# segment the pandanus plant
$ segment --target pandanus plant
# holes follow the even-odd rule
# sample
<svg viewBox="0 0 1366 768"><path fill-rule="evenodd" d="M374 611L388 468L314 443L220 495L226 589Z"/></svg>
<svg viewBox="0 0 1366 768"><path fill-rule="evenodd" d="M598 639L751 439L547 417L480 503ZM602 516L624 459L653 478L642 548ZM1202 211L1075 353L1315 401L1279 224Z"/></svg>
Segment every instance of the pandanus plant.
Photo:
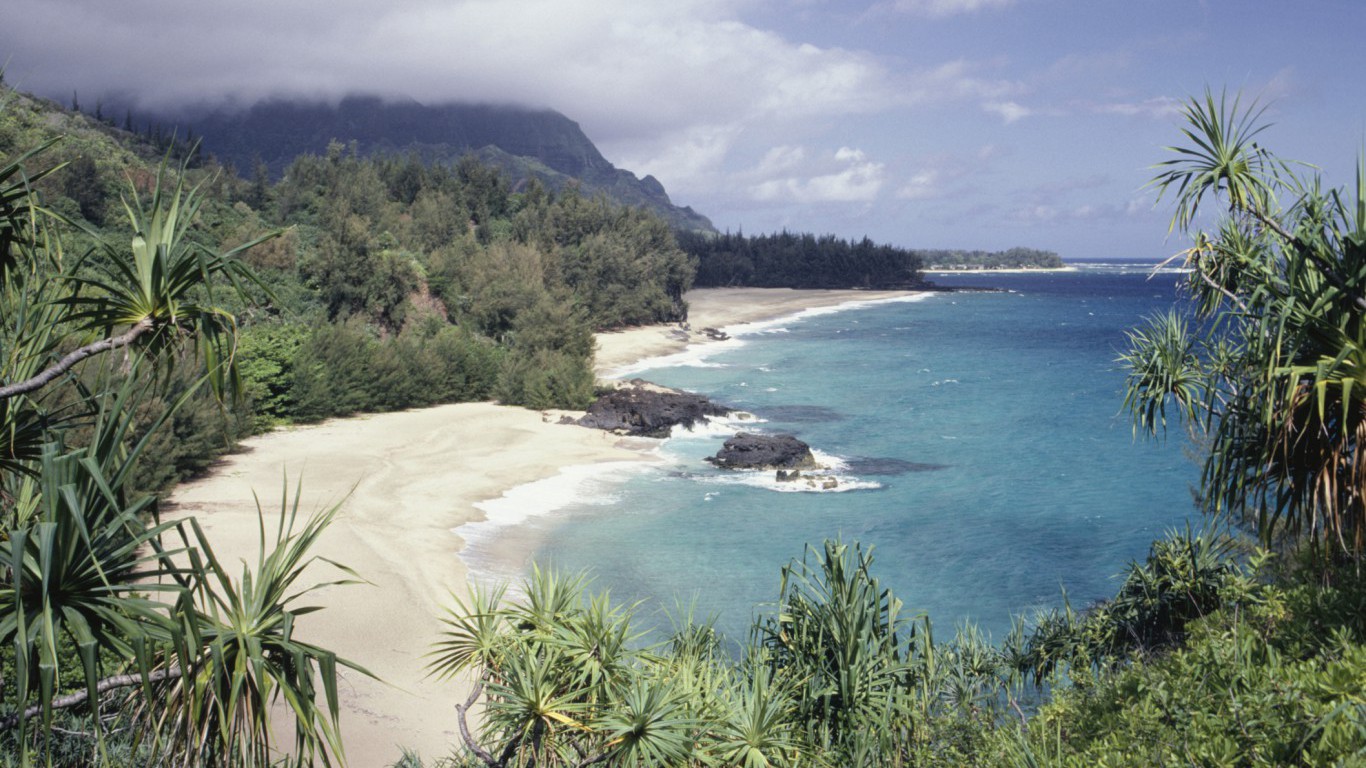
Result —
<svg viewBox="0 0 1366 768"><path fill-rule="evenodd" d="M232 579L195 521L160 522L154 499L127 490L132 468L158 427L204 383L221 393L232 380L236 320L213 300L216 282L241 292L254 278L236 255L270 234L222 254L191 243L187 235L199 205L196 189L185 190L183 172L168 186L164 167L145 205L134 190L125 206L134 235L123 244L106 243L88 258L65 264L49 215L38 204L25 166L40 157L42 147L0 168L0 481L0 646L9 658L0 731L19 731L20 761L26 765L48 748L54 712L83 707L95 737L87 763L107 761L104 714L112 706L137 712L137 738L149 759L170 765L260 765L280 759L271 738L274 706L282 702L295 723L294 764L341 762L344 758L338 733L337 666L356 666L296 637L297 618L315 609L295 604L309 590L298 580L312 561L307 551L336 513L334 508L300 523L297 504L283 503L273 542L262 517L260 551L255 567ZM207 373L134 441L133 422L145 366L174 364L173 349L186 343L201 352ZM69 378L78 363L117 350L124 352L122 383L91 388ZM79 404L88 435L69 439L70 422L45 411L44 397L65 387Z"/></svg>
<svg viewBox="0 0 1366 768"><path fill-rule="evenodd" d="M433 651L430 670L440 678L472 673L478 678L468 701L456 708L463 743L481 761L492 768L514 765L579 766L613 761L625 765L685 765L691 757L699 725L692 699L673 675L664 673L656 657L637 645L638 634L631 627L633 607L613 607L608 595L588 596L586 580L536 568L521 587L522 603L506 602L504 589L473 588L467 602L453 595L454 606L445 620L446 629ZM477 739L471 731L467 716L483 697L482 727Z"/></svg>
<svg viewBox="0 0 1366 768"><path fill-rule="evenodd" d="M1160 195L1173 194L1177 208L1171 226L1192 233L1193 245L1179 256L1188 269L1196 323L1169 313L1129 336L1129 349L1120 357L1129 369L1126 400L1139 430L1154 434L1163 430L1166 407L1174 407L1189 427L1203 433L1209 447L1202 474L1203 502L1210 511L1253 523L1269 543L1301 539L1332 556L1359 558L1366 553L1366 236L1366 159L1359 160L1353 191L1324 191L1317 177L1303 178L1259 143L1264 109L1240 106L1239 99L1208 93L1186 105L1185 143L1170 148L1177 156L1161 164L1153 183ZM1217 206L1222 216L1212 234L1196 228L1207 205Z"/></svg>

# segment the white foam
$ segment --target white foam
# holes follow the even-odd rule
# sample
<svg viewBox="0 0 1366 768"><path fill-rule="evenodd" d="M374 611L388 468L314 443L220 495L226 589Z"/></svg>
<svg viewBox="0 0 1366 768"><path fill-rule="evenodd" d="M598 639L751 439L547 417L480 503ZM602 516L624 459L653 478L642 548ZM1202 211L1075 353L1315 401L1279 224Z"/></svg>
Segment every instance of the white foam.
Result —
<svg viewBox="0 0 1366 768"><path fill-rule="evenodd" d="M765 320L726 326L720 329L732 337L768 333L789 333L788 325L809 318L891 303L905 303L922 301L930 297L931 293L918 293L908 295L862 300L853 300L830 306L805 309L792 314Z"/></svg>
<svg viewBox="0 0 1366 768"><path fill-rule="evenodd" d="M699 482L717 485L742 485L776 492L797 493L834 493L883 488L880 483L861 479L848 473L849 465L845 459L812 448L811 453L819 468L810 470L800 470L800 476L793 480L779 481L775 470L726 470L713 474L692 476ZM826 487L827 481L833 481L830 487Z"/></svg>
<svg viewBox="0 0 1366 768"><path fill-rule="evenodd" d="M556 475L514 487L506 491L499 497L477 503L473 505L484 513L485 520L468 522L453 530L465 540L485 538L496 534L498 528L522 524L530 518L547 515L572 505L609 505L615 503L617 497L610 489L632 476L655 467L654 463L637 461L621 461L565 467Z"/></svg>
<svg viewBox="0 0 1366 768"><path fill-rule="evenodd" d="M824 452L813 448L811 451L813 457L818 465L827 470L835 472L841 472L847 470L849 465L845 459Z"/></svg>
<svg viewBox="0 0 1366 768"><path fill-rule="evenodd" d="M837 305L807 309L767 320L724 326L721 330L731 338L720 341L710 341L692 344L682 352L643 359L607 372L605 378L618 379L651 369L675 367L721 368L729 366L708 362L708 358L719 353L736 349L744 345L743 336L770 333L787 333L789 324L808 318L891 303L907 303L925 300L934 294L926 292L884 298L848 301Z"/></svg>
<svg viewBox="0 0 1366 768"><path fill-rule="evenodd" d="M742 485L776 492L795 493L838 493L861 490L872 490L882 488L881 483L840 475L830 470L802 470L798 479L782 481L776 480L776 471L742 470L728 470L721 474L697 477L697 481L717 485ZM829 479L834 481L831 488L824 485Z"/></svg>
<svg viewBox="0 0 1366 768"><path fill-rule="evenodd" d="M1188 274L1192 270L1178 262L1165 263L1123 262L1079 262L1072 264L1080 269L1090 271L1100 271L1126 275L1137 274Z"/></svg>
<svg viewBox="0 0 1366 768"><path fill-rule="evenodd" d="M670 439L703 438L727 438L752 425L767 421L745 412L737 411L728 416L720 417L709 417L703 421L695 424L691 428L680 425L674 425L670 435Z"/></svg>
<svg viewBox="0 0 1366 768"><path fill-rule="evenodd" d="M732 338L727 340L691 345L682 351L666 355L646 358L610 371L604 377L608 379L620 379L647 370L676 367L711 368L721 368L730 367L724 364L709 362L707 358L717 353L738 348L745 343L741 340Z"/></svg>

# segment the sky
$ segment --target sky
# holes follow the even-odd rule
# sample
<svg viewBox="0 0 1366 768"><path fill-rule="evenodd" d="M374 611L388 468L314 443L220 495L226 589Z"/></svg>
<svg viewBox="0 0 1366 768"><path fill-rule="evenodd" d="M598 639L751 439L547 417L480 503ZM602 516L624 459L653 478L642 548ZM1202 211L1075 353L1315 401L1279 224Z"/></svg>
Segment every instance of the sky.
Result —
<svg viewBox="0 0 1366 768"><path fill-rule="evenodd" d="M153 0L5 0L0 10L0 54L9 84L68 103L74 91L87 109L98 100L162 109L282 95L333 98L349 93L554 108L576 121L614 165L661 180L675 202L708 215L719 229L755 234L785 229L925 248L1001 249L1022 246L1056 251L1068 260L1166 257L1186 247L1186 236L1168 231L1172 208L1146 185L1169 145L1180 141L1181 104L1211 87L1266 106L1263 144L1288 159L1313 163L1331 187L1350 183L1366 139L1366 0L387 0L224 0L213 3Z"/></svg>

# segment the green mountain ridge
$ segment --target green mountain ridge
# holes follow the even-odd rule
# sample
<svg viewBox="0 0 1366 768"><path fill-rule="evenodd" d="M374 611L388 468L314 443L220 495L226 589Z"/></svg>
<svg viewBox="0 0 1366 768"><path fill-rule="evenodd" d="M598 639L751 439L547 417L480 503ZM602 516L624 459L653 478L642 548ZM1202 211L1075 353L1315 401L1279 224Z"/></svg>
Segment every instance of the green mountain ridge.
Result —
<svg viewBox="0 0 1366 768"><path fill-rule="evenodd" d="M388 101L369 96L348 96L335 104L279 99L261 101L246 109L201 110L173 117L156 117L155 121L189 126L211 154L245 172L261 161L277 179L295 158L304 154L323 154L333 140L350 145L362 156L414 152L428 164L453 164L468 153L503 172L516 188L533 178L555 192L574 185L589 196L602 193L615 203L649 208L680 230L716 231L709 220L689 207L675 206L660 182L650 175L641 178L608 162L575 121L555 111L482 104L425 105L412 100Z"/></svg>

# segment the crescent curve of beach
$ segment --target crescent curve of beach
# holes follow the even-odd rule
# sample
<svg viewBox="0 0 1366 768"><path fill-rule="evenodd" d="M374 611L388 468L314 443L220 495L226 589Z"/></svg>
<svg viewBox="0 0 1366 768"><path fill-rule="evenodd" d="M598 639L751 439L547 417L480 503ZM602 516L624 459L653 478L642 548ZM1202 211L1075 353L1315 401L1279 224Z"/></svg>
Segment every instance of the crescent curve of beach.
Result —
<svg viewBox="0 0 1366 768"><path fill-rule="evenodd" d="M313 554L350 566L369 584L325 587L307 603L325 608L300 619L299 636L369 668L379 681L344 670L342 728L349 765L365 768L391 765L406 747L429 759L450 755L458 743L454 707L469 694L467 683L433 680L426 675L427 654L438 635L452 594L465 595L469 573L459 556L463 543L456 529L484 517L477 505L574 467L612 462L650 461L653 453L610 433L559 423L558 415L487 403L462 403L281 429L245 440L238 451L220 460L208 475L178 487L170 499L168 516L196 516L220 560L237 573L240 561L255 562L258 546L257 496L266 512L268 532L278 518L282 488L302 483L300 510L311 511L341 503L341 512L320 540ZM598 335L597 369L602 376L712 340L701 330L775 319L808 310L911 296L895 291L807 291L745 288L690 291L689 324L645 327ZM310 567L311 583L338 578L321 563Z"/></svg>

